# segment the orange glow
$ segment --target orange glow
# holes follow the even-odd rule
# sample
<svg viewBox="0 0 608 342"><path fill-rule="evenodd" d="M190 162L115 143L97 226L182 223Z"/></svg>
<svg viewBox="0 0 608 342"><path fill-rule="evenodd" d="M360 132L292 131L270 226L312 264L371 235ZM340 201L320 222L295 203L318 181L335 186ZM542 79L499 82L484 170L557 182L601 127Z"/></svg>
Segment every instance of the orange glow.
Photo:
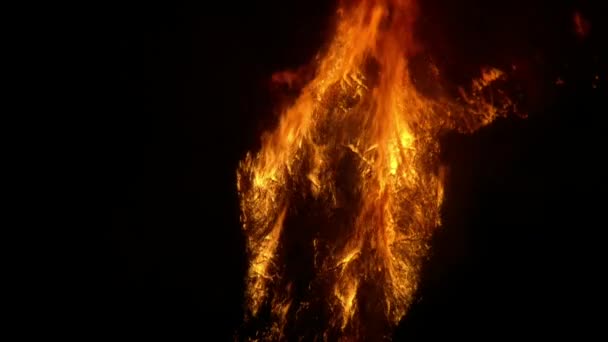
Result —
<svg viewBox="0 0 608 342"><path fill-rule="evenodd" d="M337 12L337 27L329 47L316 61L316 73L313 79L302 87L300 95L290 107L284 109L277 126L263 136L261 150L248 154L239 165L237 179L242 221L250 264L246 282L247 318L256 317L265 306L270 306L271 324L259 337L274 340L281 338L289 321L298 320L301 313L310 309L309 301L319 301L328 318L316 336L352 339L371 337L364 326L372 320L384 321L389 327L398 323L414 299L422 261L429 249L428 240L440 223L440 210L444 195L444 172L439 160L439 135L447 130L470 132L489 123L510 109L511 102L498 91L491 92L492 85L504 76L501 71L491 68L482 70L480 78L473 81L470 89L461 91L458 101L446 95L428 98L419 93L410 77L408 60L418 49L412 32L417 11L413 0L366 0L342 7ZM314 276L308 288L322 289L295 299L291 280L287 279L281 259L283 235L288 227L288 217L298 215L297 205L304 198L320 207L317 216L325 217L325 226L308 228L320 232L309 244L314 256ZM290 84L296 83L297 74L279 72L274 79ZM364 292L374 299L372 310L362 297ZM343 234L331 234L339 225L346 225ZM346 210L348 218L336 223L335 218ZM429 66L437 80L441 74L437 66Z"/></svg>
<svg viewBox="0 0 608 342"><path fill-rule="evenodd" d="M590 25L588 21L583 17L581 13L577 11L576 13L575 11L573 18L575 31L579 37L580 38L585 38L588 34L590 29Z"/></svg>

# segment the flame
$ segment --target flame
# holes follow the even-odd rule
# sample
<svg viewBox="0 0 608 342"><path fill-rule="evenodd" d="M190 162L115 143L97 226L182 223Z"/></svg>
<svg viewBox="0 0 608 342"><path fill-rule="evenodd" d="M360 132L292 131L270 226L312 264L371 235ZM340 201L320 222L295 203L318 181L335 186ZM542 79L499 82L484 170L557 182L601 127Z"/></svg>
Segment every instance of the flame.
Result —
<svg viewBox="0 0 608 342"><path fill-rule="evenodd" d="M250 264L246 281L247 319L257 318L266 309L269 313L268 328L257 337L274 340L285 338L288 329L303 331L297 323L307 318L322 328L313 333L314 337L346 339L373 337L372 322L383 321L389 328L399 322L414 299L422 261L429 249L428 242L433 232L440 224L440 211L444 194L444 172L439 160L439 134L450 129L469 133L509 111L512 102L493 93L493 101L487 100L492 84L503 77L502 71L490 68L483 70L480 78L473 81L470 91L460 90L461 100L454 100L445 95L430 99L418 92L410 76L408 60L418 49L412 32L417 10L413 0L367 0L340 7L337 12L336 32L325 53L317 57L315 77L304 85L294 103L284 110L275 129L263 135L261 150L256 153L248 153L237 169L237 179L242 221ZM290 261L286 259L285 237L290 234L289 217L313 217L307 229L315 236L308 245L313 254L312 273L307 286L297 285L288 275ZM296 83L296 74L280 73L274 78L290 84ZM431 66L432 73L437 79L441 73L436 66ZM309 203L303 214L302 203Z"/></svg>

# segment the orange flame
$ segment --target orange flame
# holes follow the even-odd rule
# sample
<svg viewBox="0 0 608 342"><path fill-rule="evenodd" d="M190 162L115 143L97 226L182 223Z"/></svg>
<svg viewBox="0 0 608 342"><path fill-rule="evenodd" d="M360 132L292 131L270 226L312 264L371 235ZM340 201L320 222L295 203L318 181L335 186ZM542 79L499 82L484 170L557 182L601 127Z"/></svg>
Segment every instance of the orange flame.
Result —
<svg viewBox="0 0 608 342"><path fill-rule="evenodd" d="M314 337L357 339L385 333L371 331L372 322L383 321L389 329L404 316L415 295L422 259L427 254L429 237L439 225L444 188L444 174L438 158L439 148L438 135L448 129L470 132L506 113L511 103L506 97L490 102L486 100L490 86L504 75L497 69L484 70L480 79L474 81L469 92L461 90L462 102L455 101L446 96L430 99L420 94L410 79L408 60L416 51L413 28L417 8L412 0L366 0L339 9L335 35L325 54L318 59L316 76L303 87L294 104L284 110L277 127L263 136L261 150L254 154L249 153L239 166L237 176L242 221L250 263L246 281L248 318L255 318L265 306L270 310L270 326L260 336L264 339L280 339L306 315L327 317ZM315 232L309 246L314 255L310 283L295 296L295 282L288 277L283 242L289 228L288 217L297 217L301 202L308 202L315 211L303 215L320 217L315 225L304 228ZM275 75L277 80L292 84L296 78L291 72ZM439 70L433 66L435 76L439 77Z"/></svg>

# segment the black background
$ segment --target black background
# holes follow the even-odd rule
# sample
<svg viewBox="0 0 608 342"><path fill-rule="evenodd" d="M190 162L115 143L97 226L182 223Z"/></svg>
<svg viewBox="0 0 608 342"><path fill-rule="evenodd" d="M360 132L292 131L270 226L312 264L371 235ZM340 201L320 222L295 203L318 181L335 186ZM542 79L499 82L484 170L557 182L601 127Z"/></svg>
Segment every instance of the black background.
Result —
<svg viewBox="0 0 608 342"><path fill-rule="evenodd" d="M268 81L272 72L306 64L330 34L334 1L268 1L256 3L142 2L106 4L99 68L105 72L101 90L104 111L99 126L104 127L103 182L111 217L98 239L102 243L92 267L94 288L86 297L92 336L147 338L165 337L180 340L229 340L242 321L243 279L246 267L243 238L240 231L235 183L235 167L246 151L256 148L260 133L273 125L272 97ZM438 337L559 336L569 331L580 337L602 323L593 312L598 301L601 251L597 246L602 227L604 183L602 116L606 114L606 54L600 49L605 37L600 8L591 2L485 1L424 1L417 33L427 48L422 54L438 63L447 82L464 85L483 65L494 65L507 70L515 63L512 79L520 86L518 98L529 117L502 119L472 135L447 135L442 142L443 158L451 170L444 210L444 225L435 236L432 256L425 269L418 301L396 331L395 340L425 340ZM583 40L575 34L572 17L576 9L591 22L590 34ZM558 76L566 83L556 85Z"/></svg>

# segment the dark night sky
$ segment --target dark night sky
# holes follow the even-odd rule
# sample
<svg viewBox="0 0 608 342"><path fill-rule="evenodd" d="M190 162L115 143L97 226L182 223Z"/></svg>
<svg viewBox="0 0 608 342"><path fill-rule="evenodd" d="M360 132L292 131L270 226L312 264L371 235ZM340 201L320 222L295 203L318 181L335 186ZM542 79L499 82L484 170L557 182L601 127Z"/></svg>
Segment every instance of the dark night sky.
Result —
<svg viewBox="0 0 608 342"><path fill-rule="evenodd" d="M178 340L229 339L240 323L245 260L236 204L235 171L238 160L256 144L260 132L272 124L268 78L272 72L305 64L327 37L333 1L273 1L243 6L234 2L206 6L206 2L134 2L112 6L105 21L108 47L100 52L109 71L105 99L106 143L109 221L99 238L102 246L92 267L95 277L90 303L95 335L143 338L164 336ZM599 44L605 37L597 6L589 2L498 1L490 6L481 0L451 1L432 0L424 3L420 21L428 56L432 56L452 82L469 79L482 64L519 67L513 77L520 87L520 101L530 117L504 119L470 136L451 135L444 138L443 159L452 168L444 211L444 226L434 239L433 255L425 269L420 299L396 332L396 340L423 340L442 337L542 336L589 332L601 322L591 314L597 300L600 252L598 238L602 227L604 183L602 116L606 114L606 57ZM576 8L592 23L590 34L583 42L573 33L572 14ZM558 76L566 81L562 86L554 84Z"/></svg>

